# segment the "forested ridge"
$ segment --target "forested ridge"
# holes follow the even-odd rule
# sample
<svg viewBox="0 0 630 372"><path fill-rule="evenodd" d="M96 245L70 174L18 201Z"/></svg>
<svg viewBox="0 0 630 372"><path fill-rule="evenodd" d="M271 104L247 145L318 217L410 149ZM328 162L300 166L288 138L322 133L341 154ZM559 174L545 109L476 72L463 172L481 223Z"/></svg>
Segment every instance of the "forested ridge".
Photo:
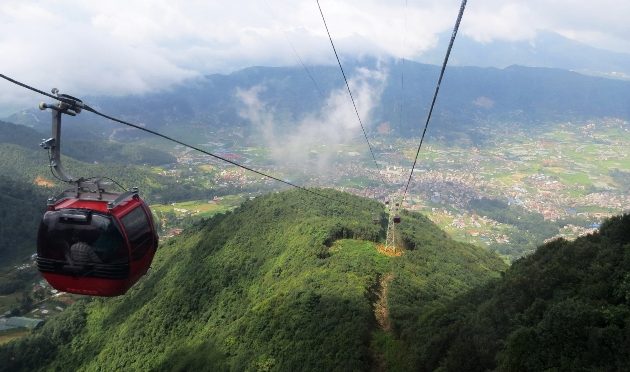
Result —
<svg viewBox="0 0 630 372"><path fill-rule="evenodd" d="M407 368L412 359L400 357L409 350L409 329L424 311L446 305L451 299L500 275L506 266L497 256L478 247L453 241L426 218L417 214L405 213L400 228L401 240L407 249L402 256L387 256L378 251L376 242L383 240L384 226L372 224L372 214L379 214L385 220L382 204L331 190L318 190L335 200L325 200L300 191L290 191L266 195L247 202L234 211L202 221L181 235L162 244L150 273L124 297L109 299L86 299L47 323L33 334L0 349L0 359L8 361L0 370L365 370L379 366L390 369ZM380 327L375 318L374 303L383 290L383 282L388 284L386 304L391 327Z"/></svg>
<svg viewBox="0 0 630 372"><path fill-rule="evenodd" d="M335 201L295 191L270 194L246 202L234 211L201 221L180 236L162 243L150 273L123 298L85 299L50 320L33 334L0 348L0 370L259 370L446 370L451 371L626 370L630 360L630 214L604 222L599 232L570 242L560 239L539 247L533 255L518 260L508 269L497 256L479 247L453 241L424 216L404 211L399 229L400 241L405 250L401 256L384 255L375 243L383 240L385 215L380 203L329 190L318 190ZM383 225L372 225L372 214L381 215Z"/></svg>
<svg viewBox="0 0 630 372"><path fill-rule="evenodd" d="M534 254L516 261L501 278L479 287L457 298L447 305L423 314L412 333L415 359L414 363L422 370L481 371L493 370L510 371L627 371L630 364L630 214L606 220L598 233L580 238L573 242L559 239L539 247Z"/></svg>

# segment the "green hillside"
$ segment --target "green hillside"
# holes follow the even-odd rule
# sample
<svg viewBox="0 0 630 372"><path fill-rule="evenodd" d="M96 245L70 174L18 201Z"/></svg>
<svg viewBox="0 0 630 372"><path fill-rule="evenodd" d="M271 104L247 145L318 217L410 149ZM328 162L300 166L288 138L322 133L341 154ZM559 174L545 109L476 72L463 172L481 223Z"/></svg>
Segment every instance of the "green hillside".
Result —
<svg viewBox="0 0 630 372"><path fill-rule="evenodd" d="M168 202L213 197L212 191L200 186L187 183L178 183L172 178L162 176L153 172L147 167L143 167L131 164L90 164L63 156L64 166L69 173L76 177L81 176L85 177L106 176L115 180L128 188L135 186L139 187L142 195L150 202ZM48 165L48 158L46 152L40 149L29 149L18 145L7 143L0 143L0 173L15 179L34 184L48 185L52 187L48 192L53 194L67 188L64 184L55 180L51 174ZM121 191L113 186L113 190Z"/></svg>
<svg viewBox="0 0 630 372"><path fill-rule="evenodd" d="M63 135L62 140L62 150L63 154L83 162L134 164L162 165L176 162L176 158L166 152L146 147L142 145L118 143L102 139L94 139L90 136L82 136L78 135L70 136ZM0 121L0 143L14 144L45 155L44 151L39 145L44 137L51 137L49 132L42 133L26 126ZM48 131L50 123L46 122Z"/></svg>
<svg viewBox="0 0 630 372"><path fill-rule="evenodd" d="M598 233L569 242L557 240L542 246L532 255L515 262L501 278L455 299L448 305L423 314L408 332L409 343L415 346L415 363L421 370L484 371L497 369L504 371L625 371L630 365L630 214L608 220Z"/></svg>
<svg viewBox="0 0 630 372"><path fill-rule="evenodd" d="M1 262L0 269L7 263L19 258L27 257L35 252L35 233L45 206L47 195L41 190L31 184L11 179L5 176L0 176L0 222L0 258Z"/></svg>
<svg viewBox="0 0 630 372"><path fill-rule="evenodd" d="M384 255L374 242L383 240L384 226L372 224L372 213L385 214L380 203L329 190L319 190L336 201L322 199L297 190L271 194L246 202L234 211L201 222L180 236L162 243L151 271L135 288L122 298L85 300L76 304L27 337L0 349L0 370L278 370L357 370L405 368L412 361L406 354L412 347L407 327L417 321L424 311L445 306L453 298L500 275L506 266L499 258L481 248L453 241L427 219L417 214L404 214L399 231L407 249L402 256Z"/></svg>
<svg viewBox="0 0 630 372"><path fill-rule="evenodd" d="M36 231L48 197L55 192L49 189L44 185L52 185L51 177L47 166L47 157L46 152L37 146L37 140L40 136L33 129L0 121L0 206L0 271L10 264L14 263L16 259L24 259L35 252Z"/></svg>

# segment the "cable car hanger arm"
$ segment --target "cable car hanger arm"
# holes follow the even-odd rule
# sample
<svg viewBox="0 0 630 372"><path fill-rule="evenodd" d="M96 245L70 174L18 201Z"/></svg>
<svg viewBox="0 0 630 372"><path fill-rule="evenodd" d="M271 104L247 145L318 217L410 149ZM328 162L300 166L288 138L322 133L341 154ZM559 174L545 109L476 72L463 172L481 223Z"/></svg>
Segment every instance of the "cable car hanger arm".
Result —
<svg viewBox="0 0 630 372"><path fill-rule="evenodd" d="M52 126L51 124L52 137L43 141L39 146L50 151L50 167L62 181L69 183L80 183L84 178L76 178L67 173L61 163L61 119L63 114L74 116L81 112L81 107L83 107L82 101L71 96L63 94L59 94L56 88L51 91L59 101L55 104L47 104L43 102L39 105L40 110L51 109L52 117Z"/></svg>

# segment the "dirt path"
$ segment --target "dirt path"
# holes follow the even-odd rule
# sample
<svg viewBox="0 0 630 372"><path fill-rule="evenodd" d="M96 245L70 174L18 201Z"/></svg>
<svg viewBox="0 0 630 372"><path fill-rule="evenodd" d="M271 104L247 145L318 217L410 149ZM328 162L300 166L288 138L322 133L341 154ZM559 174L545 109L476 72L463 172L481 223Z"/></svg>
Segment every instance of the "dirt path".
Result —
<svg viewBox="0 0 630 372"><path fill-rule="evenodd" d="M55 183L43 177L39 176L37 176L34 181L34 184L38 186L51 187L55 186Z"/></svg>
<svg viewBox="0 0 630 372"><path fill-rule="evenodd" d="M386 273L380 277L378 285L374 294L373 310L377 328L384 332L391 332L391 323L389 317L389 310L387 300L389 285L394 277L393 273ZM370 370L374 372L378 372L387 371L385 359L381 351L375 346L374 341L371 347L372 364Z"/></svg>
<svg viewBox="0 0 630 372"><path fill-rule="evenodd" d="M380 282L380 289L377 300L374 307L374 314L379 328L388 333L391 329L391 323L389 317L389 309L387 304L387 300L389 285L393 278L394 277L392 273L387 273L382 276Z"/></svg>

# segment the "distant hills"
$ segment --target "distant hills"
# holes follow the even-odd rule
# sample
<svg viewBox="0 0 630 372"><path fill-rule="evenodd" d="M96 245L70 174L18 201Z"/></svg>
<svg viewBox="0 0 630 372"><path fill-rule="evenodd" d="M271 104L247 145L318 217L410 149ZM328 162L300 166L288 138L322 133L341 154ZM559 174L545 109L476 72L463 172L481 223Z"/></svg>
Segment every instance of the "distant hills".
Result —
<svg viewBox="0 0 630 372"><path fill-rule="evenodd" d="M302 67L252 67L226 75L211 75L176 86L164 91L140 96L118 97L82 97L92 105L110 114L171 134L184 135L200 142L213 137L211 133L220 130L235 131L241 129L255 133L252 122L242 114L246 106L237 93L255 88L256 97L276 127L290 128L306 117L322 117L326 112L326 103L332 91L343 93L344 88L339 69L333 66L310 66L309 71L316 84ZM583 75L573 72L554 68L511 66L505 68L449 66L437 102L430 135L457 131L464 132L474 130L477 123L500 122L539 125L554 121L596 118L605 116L630 119L630 82ZM387 75L383 86L367 85L381 92L365 121L369 131L374 134L380 124L387 123L394 136L419 135L427 113L439 72L439 67L407 61L344 61L347 74L352 78L363 68L378 69ZM130 141L145 137L138 131L115 131L119 126L84 112L76 118L68 118L68 133L79 133L84 138L90 136L106 136L123 141ZM49 126L49 114L33 109L16 114L7 119L12 122L27 125L42 131ZM403 113L401 120L401 73L404 78Z"/></svg>
<svg viewBox="0 0 630 372"><path fill-rule="evenodd" d="M84 162L97 163L114 163L158 165L174 163L176 161L175 157L165 152L137 144L115 143L99 137L78 138L71 135L69 140L63 131L65 128L62 121L62 133L61 148L63 154ZM43 139L51 136L50 130L51 120L47 117L46 127L37 126L41 131L7 122L0 121L0 143L14 144L35 151L45 156L46 152L39 145Z"/></svg>
<svg viewBox="0 0 630 372"><path fill-rule="evenodd" d="M630 54L620 53L593 47L567 38L555 33L547 31L539 31L532 40L516 41L495 40L488 42L478 42L463 34L459 34L449 62L453 65L464 66L491 67L503 68L512 65L555 68L575 71L586 74L613 78L630 79ZM440 35L437 46L421 56L420 61L433 64L440 64L443 60L446 46L450 38L450 33L445 33Z"/></svg>

